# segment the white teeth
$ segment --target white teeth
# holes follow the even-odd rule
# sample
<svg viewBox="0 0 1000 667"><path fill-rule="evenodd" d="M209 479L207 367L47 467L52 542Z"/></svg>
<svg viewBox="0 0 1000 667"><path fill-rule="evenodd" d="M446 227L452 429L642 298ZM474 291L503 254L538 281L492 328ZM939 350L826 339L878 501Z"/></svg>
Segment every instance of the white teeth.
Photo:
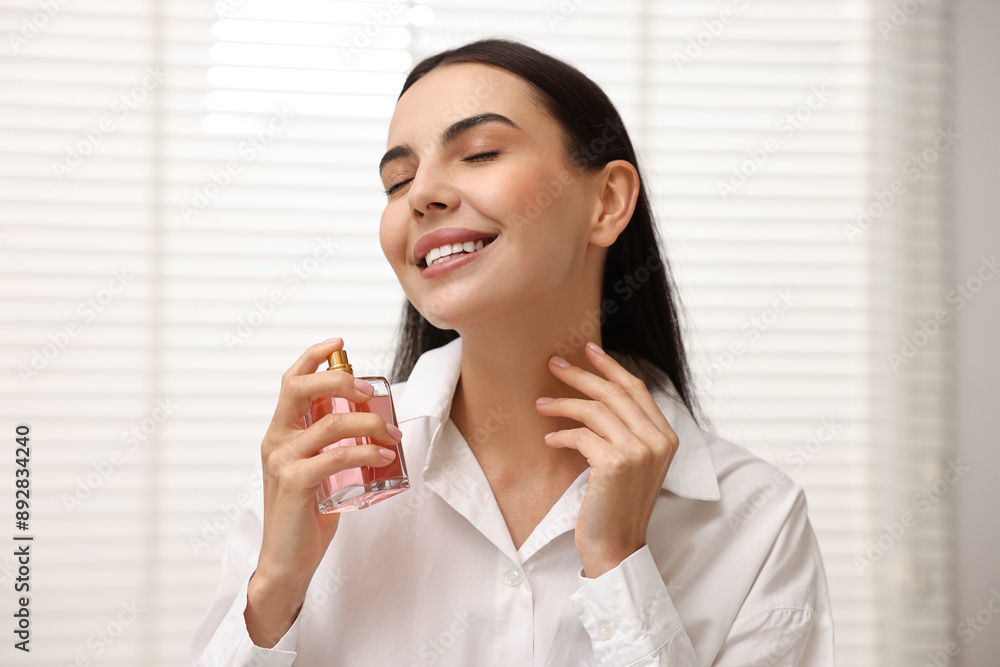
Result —
<svg viewBox="0 0 1000 667"><path fill-rule="evenodd" d="M427 255L425 260L428 267L454 254L465 253L471 253L482 249L486 245L482 239L476 242L469 241L462 243L448 244L431 250Z"/></svg>

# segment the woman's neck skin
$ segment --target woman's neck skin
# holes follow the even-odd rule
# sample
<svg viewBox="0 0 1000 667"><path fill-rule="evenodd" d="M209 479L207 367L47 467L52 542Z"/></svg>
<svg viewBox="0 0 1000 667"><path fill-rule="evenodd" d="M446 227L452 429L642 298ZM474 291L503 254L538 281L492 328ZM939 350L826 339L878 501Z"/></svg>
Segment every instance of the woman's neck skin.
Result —
<svg viewBox="0 0 1000 667"><path fill-rule="evenodd" d="M583 345L589 340L601 345L600 335L582 336L579 331L599 331L599 294L583 287L567 286L558 299L540 297L517 318L500 317L460 331L462 342L461 374L452 404L451 417L493 482L530 486L555 476L565 481L564 487L586 467L586 462L576 450L549 447L544 444L544 435L552 431L581 427L581 423L568 419L543 416L536 409L536 399L541 396L589 398L559 380L549 371L549 359L556 354L591 372L597 373L584 354ZM581 317L581 313L596 313L597 322Z"/></svg>

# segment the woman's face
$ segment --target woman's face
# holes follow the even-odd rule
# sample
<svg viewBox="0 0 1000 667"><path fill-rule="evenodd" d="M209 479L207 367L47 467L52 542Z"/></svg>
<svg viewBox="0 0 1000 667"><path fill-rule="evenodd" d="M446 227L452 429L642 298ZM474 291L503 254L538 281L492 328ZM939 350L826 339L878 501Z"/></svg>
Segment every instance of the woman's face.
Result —
<svg viewBox="0 0 1000 667"><path fill-rule="evenodd" d="M389 128L386 159L381 168L382 185L390 191L381 220L380 243L408 298L427 320L439 328L462 330L471 324L522 319L548 312L546 304L561 301L595 285L595 257L602 260L604 248L588 247L589 229L598 201L593 179L570 168L564 157L561 127L529 97L529 84L505 70L478 64L456 64L435 69L420 79L398 100ZM429 249L467 241L473 249L481 241L482 249L467 255L454 254L428 268L424 255ZM492 113L485 122L459 122Z"/></svg>

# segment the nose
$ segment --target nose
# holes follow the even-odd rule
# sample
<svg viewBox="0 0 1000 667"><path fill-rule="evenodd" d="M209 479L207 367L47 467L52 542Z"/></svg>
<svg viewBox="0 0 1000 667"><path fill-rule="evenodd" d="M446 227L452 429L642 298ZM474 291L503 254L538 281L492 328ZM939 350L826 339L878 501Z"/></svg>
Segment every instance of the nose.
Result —
<svg viewBox="0 0 1000 667"><path fill-rule="evenodd" d="M419 167L410 185L408 192L408 199L412 215L416 219L421 219L428 215L438 215L458 207L459 195L449 182L445 173L439 169L434 169L428 164Z"/></svg>

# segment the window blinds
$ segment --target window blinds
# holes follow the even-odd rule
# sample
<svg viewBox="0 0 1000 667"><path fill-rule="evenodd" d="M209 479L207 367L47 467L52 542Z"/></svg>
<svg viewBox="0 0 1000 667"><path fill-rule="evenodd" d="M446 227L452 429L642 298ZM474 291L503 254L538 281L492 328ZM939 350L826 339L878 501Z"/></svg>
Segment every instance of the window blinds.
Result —
<svg viewBox="0 0 1000 667"><path fill-rule="evenodd" d="M34 660L63 665L84 656L103 665L185 665L191 633L214 593L224 537L274 408L280 375L307 345L336 334L346 338L359 375L388 372L403 294L377 243L383 197L376 172L394 102L408 69L425 55L484 36L513 36L575 64L604 87L620 109L637 149L687 311L699 396L717 430L782 468L806 490L834 601L839 663L855 665L910 665L946 642L950 623L948 536L949 359L946 332L927 333L936 311L952 312L946 280L948 122L944 96L949 53L947 5L930 0L909 14L872 0L803 3L592 0L427 3L227 0L5 0L0 3L0 106L0 253L4 429L26 422L32 427L33 633ZM14 559L0 556L0 580L9 588ZM13 461L4 457L0 477L13 479ZM752 515L734 518L734 526L752 529Z"/></svg>

